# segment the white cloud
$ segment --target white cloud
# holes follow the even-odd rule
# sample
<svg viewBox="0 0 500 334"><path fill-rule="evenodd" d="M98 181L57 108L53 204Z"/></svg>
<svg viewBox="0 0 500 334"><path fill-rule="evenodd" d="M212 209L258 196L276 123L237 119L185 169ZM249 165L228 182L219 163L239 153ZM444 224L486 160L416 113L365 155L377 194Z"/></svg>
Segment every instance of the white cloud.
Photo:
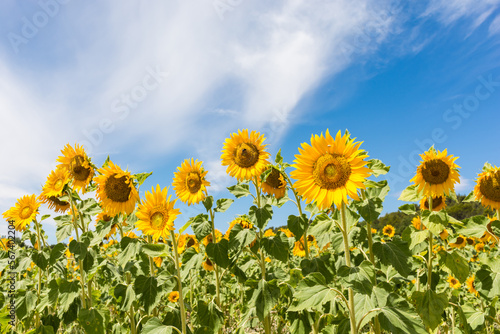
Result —
<svg viewBox="0 0 500 334"><path fill-rule="evenodd" d="M490 35L500 34L500 15L497 15L493 20L490 25L489 28L489 35L492 36Z"/></svg>
<svg viewBox="0 0 500 334"><path fill-rule="evenodd" d="M470 30L473 30L479 26L493 11L500 3L500 0L431 0L423 16L437 16L438 20L446 25L449 25L462 18L472 18L473 22Z"/></svg>
<svg viewBox="0 0 500 334"><path fill-rule="evenodd" d="M467 195L468 194L473 190L474 185L473 180L465 178L461 178L460 181L460 183L455 185L455 192L458 193Z"/></svg>

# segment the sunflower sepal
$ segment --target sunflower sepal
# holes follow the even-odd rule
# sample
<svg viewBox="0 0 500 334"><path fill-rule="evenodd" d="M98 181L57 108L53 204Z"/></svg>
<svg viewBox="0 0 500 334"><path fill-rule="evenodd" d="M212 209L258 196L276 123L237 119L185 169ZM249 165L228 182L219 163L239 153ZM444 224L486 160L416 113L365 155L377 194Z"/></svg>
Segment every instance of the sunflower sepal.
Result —
<svg viewBox="0 0 500 334"><path fill-rule="evenodd" d="M486 162L483 166L482 170L483 172L487 172L494 168L493 165L489 164L491 163Z"/></svg>
<svg viewBox="0 0 500 334"><path fill-rule="evenodd" d="M276 154L275 159L275 163L279 165L282 165L283 161L283 158L281 154L281 147Z"/></svg>

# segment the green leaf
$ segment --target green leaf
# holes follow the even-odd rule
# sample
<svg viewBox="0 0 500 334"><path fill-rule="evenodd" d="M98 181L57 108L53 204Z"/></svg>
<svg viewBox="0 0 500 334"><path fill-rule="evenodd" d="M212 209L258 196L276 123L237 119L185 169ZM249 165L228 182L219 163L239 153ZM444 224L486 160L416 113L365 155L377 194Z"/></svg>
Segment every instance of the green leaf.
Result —
<svg viewBox="0 0 500 334"><path fill-rule="evenodd" d="M496 296L500 296L500 257L494 257L494 258L486 256L480 260L485 266L476 273L475 287L476 289L482 297L490 299L494 298Z"/></svg>
<svg viewBox="0 0 500 334"><path fill-rule="evenodd" d="M153 276L149 276L139 275L136 279L134 285L134 291L137 296L138 294L139 299L142 303L145 309L146 313L148 313L152 310L159 300L158 291L157 278Z"/></svg>
<svg viewBox="0 0 500 334"><path fill-rule="evenodd" d="M228 255L228 242L226 239L222 239L219 243L209 243L206 248L206 252L210 259L219 266L223 268L227 268L230 262Z"/></svg>
<svg viewBox="0 0 500 334"><path fill-rule="evenodd" d="M481 311L477 310L477 307L475 307L469 304L466 304L462 306L463 311L467 320L467 323L471 326L472 330L477 330L485 324L485 314Z"/></svg>
<svg viewBox="0 0 500 334"><path fill-rule="evenodd" d="M37 297L35 293L30 291L26 291L25 295L18 297L16 301L16 310L15 308L16 315L19 320L22 320L25 316L30 314L34 309L36 305L36 303Z"/></svg>
<svg viewBox="0 0 500 334"><path fill-rule="evenodd" d="M117 300L118 300L119 309L122 311L129 311L132 304L136 297L133 286L131 285L128 286L121 283L114 287L114 295Z"/></svg>
<svg viewBox="0 0 500 334"><path fill-rule="evenodd" d="M397 235L391 242L385 243L377 242L373 244L373 251L374 253L384 265L392 265L403 277L407 277L411 271L411 266L409 261L411 254L408 248L408 244L400 239Z"/></svg>
<svg viewBox="0 0 500 334"><path fill-rule="evenodd" d="M474 191L471 191L462 201L462 203L473 202L477 201L475 200Z"/></svg>
<svg viewBox="0 0 500 334"><path fill-rule="evenodd" d="M317 271L306 276L299 284L294 294L296 301L287 311L299 311L311 308L315 310L322 310L322 305L335 299L337 295L335 291L327 285L324 276Z"/></svg>
<svg viewBox="0 0 500 334"><path fill-rule="evenodd" d="M245 197L251 194L249 190L249 185L245 183L238 183L239 184L226 188L231 192L229 193L233 194L236 198Z"/></svg>
<svg viewBox="0 0 500 334"><path fill-rule="evenodd" d="M144 253L149 256L153 257L157 257L161 256L167 252L166 245L167 244L151 244L147 243L149 244L143 244L141 248Z"/></svg>
<svg viewBox="0 0 500 334"><path fill-rule="evenodd" d="M408 215L416 215L417 211L416 210L416 205L414 204L404 204L398 208L399 210L400 211Z"/></svg>
<svg viewBox="0 0 500 334"><path fill-rule="evenodd" d="M153 172L148 172L150 173L142 173L134 174L133 177L137 182L138 186L141 186L147 178L153 174Z"/></svg>
<svg viewBox="0 0 500 334"><path fill-rule="evenodd" d="M70 223L59 223L57 224L56 233L56 238L58 242L61 242L67 238L70 237L74 229L73 225ZM56 220L57 217L53 219ZM68 218L69 216L71 220L71 218L69 215Z"/></svg>
<svg viewBox="0 0 500 334"><path fill-rule="evenodd" d="M339 268L338 273L340 280L346 287L350 287L354 290L362 294L370 295L372 291L373 283L374 278L375 280L375 270L371 262L364 260L359 266L353 267L343 266Z"/></svg>
<svg viewBox="0 0 500 334"><path fill-rule="evenodd" d="M196 309L196 316L197 324L201 325L205 329L204 333L216 333L222 328L224 321L224 314L217 306L213 301L207 304L204 300L199 300Z"/></svg>
<svg viewBox="0 0 500 334"><path fill-rule="evenodd" d="M288 243L288 239L283 232L279 231L275 236L268 238L263 238L261 241L262 244L267 253L280 261L287 263L289 254L288 253L289 248Z"/></svg>
<svg viewBox="0 0 500 334"><path fill-rule="evenodd" d="M45 270L49 263L49 256L46 251L41 250L43 251L34 251L31 257L33 262L40 268L43 270Z"/></svg>
<svg viewBox="0 0 500 334"><path fill-rule="evenodd" d="M440 265L445 267L451 274L461 282L464 283L469 275L469 266L468 261L459 254L459 252L455 251L451 252L441 251L439 252L440 258L440 262L439 260Z"/></svg>
<svg viewBox="0 0 500 334"><path fill-rule="evenodd" d="M213 196L207 196L202 202L205 208L208 213L213 206L213 200L214 202Z"/></svg>
<svg viewBox="0 0 500 334"><path fill-rule="evenodd" d="M87 250L90 244L91 243L83 242L77 242L76 240L72 240L69 245L69 251L75 255L75 259L81 259L83 260L87 254Z"/></svg>
<svg viewBox="0 0 500 334"><path fill-rule="evenodd" d="M256 206L252 206L249 211L249 215L251 222L262 230L266 227L267 223L271 220L273 214L272 207L271 205L267 204L265 206L261 208L257 208Z"/></svg>
<svg viewBox="0 0 500 334"><path fill-rule="evenodd" d="M60 309L59 307L61 313L67 312L73 302L79 295L80 286L78 281L72 281L70 282L66 281L62 281L59 285L59 303Z"/></svg>
<svg viewBox="0 0 500 334"><path fill-rule="evenodd" d="M311 259L303 259L300 264L300 266L302 269L302 275L306 276L313 272L318 272L322 274L328 282L332 281L334 277L335 271L335 266L334 259L332 259L332 255L329 252L319 257L314 257Z"/></svg>
<svg viewBox="0 0 500 334"><path fill-rule="evenodd" d="M463 221L464 225L461 227L457 228L457 232L467 237L472 237L481 238L486 231L487 233L487 226L490 221L488 217L482 216L475 216L468 218Z"/></svg>
<svg viewBox="0 0 500 334"><path fill-rule="evenodd" d="M398 199L398 200L410 202L419 202L423 196L419 194L419 193L416 185L410 185L404 190L403 191Z"/></svg>
<svg viewBox="0 0 500 334"><path fill-rule="evenodd" d="M296 240L299 240L302 236L306 227L308 226L308 219L306 215L304 214L303 213L301 217L293 215L288 216L287 225L288 229L294 234Z"/></svg>
<svg viewBox="0 0 500 334"><path fill-rule="evenodd" d="M358 222L360 217L356 212L351 209L351 207L346 207L345 214L347 231L345 232L349 233L352 228L357 225ZM332 217L335 221L339 222L340 227L341 225L341 214L339 210L335 210L335 211Z"/></svg>
<svg viewBox="0 0 500 334"><path fill-rule="evenodd" d="M122 245L122 249L125 244L127 245L126 246L124 250L117 256L118 264L122 266L126 264L129 261L134 260L141 247L141 246L138 242L134 241L129 241L131 242L126 243L125 239L130 239L126 237L121 241Z"/></svg>
<svg viewBox="0 0 500 334"><path fill-rule="evenodd" d="M224 212L228 210L231 205L234 201L233 199L228 199L222 198L224 199L218 199L216 205L215 212Z"/></svg>
<svg viewBox="0 0 500 334"><path fill-rule="evenodd" d="M383 208L383 203L382 199L377 197L373 198L368 198L364 200L360 201L354 202L354 205L363 219L368 222L372 222L376 220L382 212Z"/></svg>
<svg viewBox="0 0 500 334"><path fill-rule="evenodd" d="M311 215L311 217L317 215L320 211L315 202L314 202L307 204L305 208L305 211L309 212Z"/></svg>
<svg viewBox="0 0 500 334"><path fill-rule="evenodd" d="M414 249L417 245L427 240L429 234L428 231L423 231L412 229L410 229L410 242L409 247L410 249Z"/></svg>
<svg viewBox="0 0 500 334"><path fill-rule="evenodd" d="M335 225L335 221L325 214L318 214L315 218L309 230L309 234L314 236L318 245L319 249L321 249L325 246L331 241L330 232L334 229Z"/></svg>
<svg viewBox="0 0 500 334"><path fill-rule="evenodd" d="M275 163L279 165L282 164L283 160L283 158L281 154L281 148L280 148L277 153L275 159Z"/></svg>
<svg viewBox="0 0 500 334"><path fill-rule="evenodd" d="M366 197L372 199L376 198L380 198L383 202L390 190L387 180L383 180L378 182L375 182L371 180L368 180L364 182L366 187L365 192Z"/></svg>
<svg viewBox="0 0 500 334"><path fill-rule="evenodd" d="M390 166L385 166L387 165L383 164L381 160L375 159L369 159L368 162L367 167L371 169L372 173L375 177L385 174L390 171Z"/></svg>
<svg viewBox="0 0 500 334"><path fill-rule="evenodd" d="M434 211L430 212L429 210L422 211L422 216L421 220L424 226L425 226L435 235L439 235L446 227L448 223L448 215L443 211Z"/></svg>
<svg viewBox="0 0 500 334"><path fill-rule="evenodd" d="M432 290L428 290L424 292L417 291L413 293L412 298L416 303L416 309L421 318L426 326L427 326L433 330L442 322L442 316L443 312L448 306L448 299L446 293L442 293L438 294Z"/></svg>
<svg viewBox="0 0 500 334"><path fill-rule="evenodd" d="M369 295L361 294L354 294L354 306L356 318L356 321L360 321L364 315L365 316L363 319L359 327L360 329L364 327L372 318L376 316L379 312L369 312L372 310L376 308L376 307ZM365 314L369 314L366 317Z"/></svg>
<svg viewBox="0 0 500 334"><path fill-rule="evenodd" d="M104 320L101 314L95 309L91 309L89 310L85 309L81 309L78 315L78 319L80 324L84 329L86 333L91 334L104 334Z"/></svg>
<svg viewBox="0 0 500 334"><path fill-rule="evenodd" d="M144 326L141 332L141 334L171 334L173 333L172 328L172 326L167 326L162 324L162 323L158 318L154 317L148 320L148 321ZM177 331L174 332L177 333Z"/></svg>
<svg viewBox="0 0 500 334"><path fill-rule="evenodd" d="M262 321L264 321L264 318L268 316L277 303L280 295L280 290L275 281L268 282L262 279L258 283L258 289L254 292L251 303L256 306L256 311L258 318Z"/></svg>
<svg viewBox="0 0 500 334"><path fill-rule="evenodd" d="M393 307L383 307L379 316L379 320L382 328L386 329L392 334L406 334L410 333L415 334L428 334L424 327L421 320L418 315L409 310Z"/></svg>
<svg viewBox="0 0 500 334"><path fill-rule="evenodd" d="M192 220L192 229L195 234L196 238L200 241L213 231L212 230L211 224L208 219L208 215L204 214L200 214L190 219Z"/></svg>
<svg viewBox="0 0 500 334"><path fill-rule="evenodd" d="M233 252L237 252L250 244L256 239L256 231L249 229L243 229L240 224L236 224L231 230L229 240L229 247Z"/></svg>

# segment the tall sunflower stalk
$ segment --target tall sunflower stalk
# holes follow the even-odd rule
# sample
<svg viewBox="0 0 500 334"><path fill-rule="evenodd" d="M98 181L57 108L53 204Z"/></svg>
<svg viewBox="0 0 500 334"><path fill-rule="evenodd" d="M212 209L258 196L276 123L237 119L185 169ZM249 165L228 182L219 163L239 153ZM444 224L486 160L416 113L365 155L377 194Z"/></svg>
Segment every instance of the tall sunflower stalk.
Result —
<svg viewBox="0 0 500 334"><path fill-rule="evenodd" d="M177 241L175 235L174 230L170 230L170 235L172 239L172 245L175 257L175 266L177 274L176 276L178 285L179 295L179 301L178 299L180 310L181 320L182 334L187 334L186 327L186 314L183 296L182 280L181 276L180 265L179 255L177 247Z"/></svg>

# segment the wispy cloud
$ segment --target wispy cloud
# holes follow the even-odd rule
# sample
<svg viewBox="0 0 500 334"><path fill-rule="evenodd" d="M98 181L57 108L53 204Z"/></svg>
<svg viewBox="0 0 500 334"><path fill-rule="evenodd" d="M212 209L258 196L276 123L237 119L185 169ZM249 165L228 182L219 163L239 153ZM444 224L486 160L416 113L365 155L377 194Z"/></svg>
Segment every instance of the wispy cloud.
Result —
<svg viewBox="0 0 500 334"><path fill-rule="evenodd" d="M500 15L497 15L492 21L490 24L489 29L489 35L492 36L490 35L500 34Z"/></svg>
<svg viewBox="0 0 500 334"><path fill-rule="evenodd" d="M423 16L436 16L438 20L446 25L449 25L462 18L469 18L473 19L471 26L471 30L475 29L485 21L486 19L500 3L500 0L431 0Z"/></svg>

